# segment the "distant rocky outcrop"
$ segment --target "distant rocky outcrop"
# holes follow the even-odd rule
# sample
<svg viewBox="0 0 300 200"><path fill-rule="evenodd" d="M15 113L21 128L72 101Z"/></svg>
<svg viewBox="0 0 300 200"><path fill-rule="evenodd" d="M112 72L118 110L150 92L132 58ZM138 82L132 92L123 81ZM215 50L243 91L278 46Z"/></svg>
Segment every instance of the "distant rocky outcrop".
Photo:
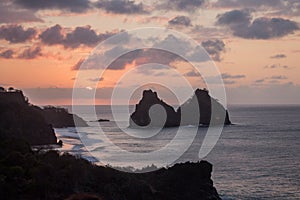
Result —
<svg viewBox="0 0 300 200"><path fill-rule="evenodd" d="M47 122L48 123L52 125L55 128L76 127L74 126L81 127L87 127L88 125L83 119L76 115L68 112L67 109L63 108L55 107L51 106L47 106L42 109L41 108L41 113Z"/></svg>
<svg viewBox="0 0 300 200"><path fill-rule="evenodd" d="M143 96L139 103L136 106L135 112L131 115L130 120L130 125L131 127L135 127L137 125L143 127L148 126L148 125L152 127L160 127L163 125L166 127L171 127L178 126L180 121L180 117L174 109L174 108L163 101L163 100L159 99L157 93L152 91L153 90L146 90L144 91L143 92ZM162 107L164 108L166 116L166 120L165 124L161 119L163 115L161 107ZM151 107L155 105L157 105L162 106L160 107Z"/></svg>
<svg viewBox="0 0 300 200"><path fill-rule="evenodd" d="M175 111L173 107L164 102L163 100L159 99L157 93L151 90L146 90L143 92L143 96L139 103L136 106L135 110L130 117L130 127L136 128L139 127L174 127L182 125L198 125L223 124L227 125L231 124L229 117L228 111L215 99L211 97L206 89L197 89L192 97L188 100ZM163 107L165 111L162 110Z"/></svg>
<svg viewBox="0 0 300 200"><path fill-rule="evenodd" d="M205 89L197 89L194 93L194 95L182 105L179 107L177 113L182 116L182 111L183 109L186 113L184 118L181 119L185 120L180 123L183 125L190 125L188 124L195 125L195 124L191 123L193 124L189 123L195 120L194 116L197 116L196 123L200 125L221 124L230 125L231 123L228 112L217 100L213 98L209 95L209 91ZM199 112L200 114L200 119L199 116ZM198 108L195 107L197 106Z"/></svg>
<svg viewBox="0 0 300 200"><path fill-rule="evenodd" d="M0 135L3 136L17 138L26 140L29 144L33 145L56 144L57 140L52 126L47 123L40 111L41 109L28 103L28 99L24 96L22 91L18 90L12 90L7 91L2 89L0 92Z"/></svg>

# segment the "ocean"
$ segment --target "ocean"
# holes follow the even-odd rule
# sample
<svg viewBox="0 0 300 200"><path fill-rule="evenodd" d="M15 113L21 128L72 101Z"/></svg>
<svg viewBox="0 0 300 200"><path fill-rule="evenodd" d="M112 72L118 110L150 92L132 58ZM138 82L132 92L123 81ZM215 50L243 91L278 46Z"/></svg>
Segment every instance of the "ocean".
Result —
<svg viewBox="0 0 300 200"><path fill-rule="evenodd" d="M228 107L231 120L234 125L225 126L217 143L213 149L204 159L213 164L213 171L212 178L221 198L225 200L253 199L287 199L291 200L300 199L300 106L282 105L233 105ZM90 127L55 129L57 136L65 143L61 151L80 156L98 164L103 164L102 158L105 164L109 164L113 166L141 168L148 166L152 163L160 167L159 164L164 164L163 160L171 159L171 154L180 153L179 149L193 137L193 127L185 127L183 136L178 139L179 143L172 147L168 153L155 157L126 157L112 146L116 145L124 151L138 155L156 151L162 148L175 138L177 128L162 129L158 134L147 138L143 130L133 132L136 134L141 133L136 140L124 133L117 126L109 106L96 106L97 119L108 119L112 121L100 123L102 131L114 145L96 137L99 132L98 122L91 122L97 120L86 110L84 106L80 106L80 116L89 122ZM208 128L199 128L196 136L189 148L174 162L199 161L198 154L203 140ZM88 138L83 146L79 136ZM132 106L128 109L132 112L134 108ZM71 111L72 107L66 107ZM95 159L94 155L101 159Z"/></svg>

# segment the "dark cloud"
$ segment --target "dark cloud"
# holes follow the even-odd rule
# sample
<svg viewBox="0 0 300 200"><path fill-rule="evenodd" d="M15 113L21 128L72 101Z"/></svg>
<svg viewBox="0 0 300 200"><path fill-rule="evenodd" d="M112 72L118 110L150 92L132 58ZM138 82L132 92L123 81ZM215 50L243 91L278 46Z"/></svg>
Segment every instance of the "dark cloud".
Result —
<svg viewBox="0 0 300 200"><path fill-rule="evenodd" d="M256 83L262 83L266 80L264 79L259 79L254 82Z"/></svg>
<svg viewBox="0 0 300 200"><path fill-rule="evenodd" d="M213 5L217 7L234 8L239 8L243 7L254 8L262 7L269 8L279 8L284 6L284 1L282 0L219 0Z"/></svg>
<svg viewBox="0 0 300 200"><path fill-rule="evenodd" d="M84 65L82 65L85 60L83 59L79 60L71 69L73 70L77 70L82 69L80 70L100 69L98 68L103 69L107 67L107 69L114 70L121 70L125 68L127 64L132 63L133 61L137 56L137 54L142 50L138 50L127 53L123 55L122 54L127 51L127 49L122 47L123 46L116 46L104 52L104 54L101 53L99 54L96 53L89 56ZM113 60L113 62L108 66L102 66L102 63L105 63L105 60Z"/></svg>
<svg viewBox="0 0 300 200"><path fill-rule="evenodd" d="M234 28L235 26L239 26L248 25L250 22L252 18L251 13L248 11L250 10L234 10L227 12L223 14L219 14L217 17L217 24L220 25L226 25L231 26Z"/></svg>
<svg viewBox="0 0 300 200"><path fill-rule="evenodd" d="M63 42L65 47L70 48L76 48L80 46L80 45L93 46L98 45L96 44L100 41L98 36L96 32L93 30L92 30L90 26L85 26L87 27L76 27L75 30L70 33L67 34Z"/></svg>
<svg viewBox="0 0 300 200"><path fill-rule="evenodd" d="M39 35L39 37L43 43L50 45L60 44L62 43L64 39L64 35L62 33L62 27L58 24L54 26L47 29Z"/></svg>
<svg viewBox="0 0 300 200"><path fill-rule="evenodd" d="M295 32L293 31L299 30L299 28L296 22L290 20L279 18L259 18L254 20L252 24L248 27L235 30L234 34L241 37L245 38L254 39L268 39L282 37Z"/></svg>
<svg viewBox="0 0 300 200"><path fill-rule="evenodd" d="M232 75L225 73L224 73L221 75L223 79L241 79L247 77L244 75Z"/></svg>
<svg viewBox="0 0 300 200"><path fill-rule="evenodd" d="M55 9L67 11L69 12L80 13L86 12L87 10L91 8L90 1L88 0L14 0L14 3L24 8L35 10L44 10Z"/></svg>
<svg viewBox="0 0 300 200"><path fill-rule="evenodd" d="M195 46L188 41L181 38L175 37L176 36L169 34L166 38L162 39L157 39L157 40L154 45L154 48L162 49L166 49L169 51L174 52L173 56L171 56L165 55L167 60L170 59L174 59L170 61L172 62L174 61L178 58L179 59L186 59L190 62L204 62L210 60L210 58L205 51L201 46ZM159 55L157 55L163 57L163 54ZM175 53L176 54L178 55L176 57Z"/></svg>
<svg viewBox="0 0 300 200"><path fill-rule="evenodd" d="M205 78L206 84L224 84L222 83L229 85L231 85L237 83L237 80L240 79L247 77L244 75L231 75L227 73L223 73L222 75L221 73L221 78L219 74L219 76L209 76Z"/></svg>
<svg viewBox="0 0 300 200"><path fill-rule="evenodd" d="M137 66L137 72L141 74L143 74L149 76L149 75L162 76L168 74L165 72L160 71L162 70L168 70L171 68L168 66L164 65L155 63L151 63L151 64Z"/></svg>
<svg viewBox="0 0 300 200"><path fill-rule="evenodd" d="M268 65L263 68L270 69L279 69L280 68L284 69L288 69L290 68L286 65L275 64L271 65Z"/></svg>
<svg viewBox="0 0 300 200"><path fill-rule="evenodd" d="M47 29L39 35L39 37L44 44L51 45L58 45L58 44L62 45L66 48L77 48L82 45L87 46L95 46L100 42L115 34L116 33L108 33L110 32L97 34L95 30L91 29L91 27L89 26L81 27L77 27L73 30L65 35L62 33L64 29L60 25L56 25Z"/></svg>
<svg viewBox="0 0 300 200"><path fill-rule="evenodd" d="M37 31L35 29L31 28L25 29L20 25L4 25L0 27L0 39L3 39L11 43L20 43L25 42L32 39L36 34Z"/></svg>
<svg viewBox="0 0 300 200"><path fill-rule="evenodd" d="M168 65L173 62L177 59L182 59L178 55L159 49L138 49L133 51L127 52L129 50L121 46L117 46L107 51L103 54L98 55L96 54L90 56L84 66L81 67L82 70L86 70L102 68L106 67L107 70L120 70L125 69L127 65L138 66L151 63L158 63L152 68L156 70L163 69L163 65ZM98 63L103 63L103 60L112 60L113 58L113 62L108 65L110 66L103 66ZM80 66L83 62L83 59L76 64L71 68L74 70L78 70Z"/></svg>
<svg viewBox="0 0 300 200"><path fill-rule="evenodd" d="M136 63L137 65L141 65L149 63L157 63L161 65L156 66L156 69L161 68L165 68L164 65L168 65L178 59L182 59L180 56L176 55L171 52L166 51L161 49L157 49L153 48L155 49L144 49L144 50L140 52L138 59L136 59Z"/></svg>
<svg viewBox="0 0 300 200"><path fill-rule="evenodd" d="M201 76L200 73L193 70L191 71L190 71L184 74L185 76L190 77L200 77Z"/></svg>
<svg viewBox="0 0 300 200"><path fill-rule="evenodd" d="M299 16L300 14L300 7L299 0L218 0L217 2L213 4L214 7L231 8L235 8L239 9L244 8L249 8L255 10L266 11L271 14L273 15L294 16Z"/></svg>
<svg viewBox="0 0 300 200"><path fill-rule="evenodd" d="M168 76L168 73L164 72L157 72L159 73L155 73L154 76Z"/></svg>
<svg viewBox="0 0 300 200"><path fill-rule="evenodd" d="M221 61L221 53L225 52L226 51L225 47L225 43L221 40L217 39L213 40L210 40L204 41L201 43L202 45L211 57L216 61Z"/></svg>
<svg viewBox="0 0 300 200"><path fill-rule="evenodd" d="M8 4L4 2L6 1L1 1L0 4L0 23L14 23L33 22L42 22L44 21L37 17L36 17L34 13L28 10L19 9L15 6L12 4Z"/></svg>
<svg viewBox="0 0 300 200"><path fill-rule="evenodd" d="M125 68L127 64L135 64L135 66L138 66L151 63L156 63L159 65L152 66L151 69L158 70L161 69L165 69L165 65L169 65L177 59L181 59L180 58L179 56L167 51L153 48L154 49L141 49L133 51L130 52L123 55L118 58L112 63L110 65L107 69L114 70L120 70ZM150 69L149 67L139 67L138 70L140 73L142 69ZM149 70L145 70L144 73L147 74Z"/></svg>
<svg viewBox="0 0 300 200"><path fill-rule="evenodd" d="M190 26L192 25L191 22L190 18L186 16L178 16L172 19L168 22L170 26L171 25L177 25L186 26Z"/></svg>
<svg viewBox="0 0 300 200"><path fill-rule="evenodd" d="M223 14L217 16L217 20L216 24L226 26L230 28L235 36L248 39L269 39L282 37L293 33L297 30L299 30L299 25L295 22L287 19L279 18L267 18L263 17L255 19L251 22L252 17L249 14L249 12L234 10L235 11L230 11Z"/></svg>
<svg viewBox="0 0 300 200"><path fill-rule="evenodd" d="M163 49L167 49L171 51L175 52L179 55L186 55L191 49L192 48L190 43L189 42L182 39L171 34L166 37L167 38L161 39L162 38L157 38L153 46L154 48Z"/></svg>
<svg viewBox="0 0 300 200"><path fill-rule="evenodd" d="M269 58L276 59L280 59L288 57L284 54L278 54L273 56L272 56Z"/></svg>
<svg viewBox="0 0 300 200"><path fill-rule="evenodd" d="M202 7L205 3L205 0L166 0L164 1L158 5L158 8L161 9L170 10L187 11L193 11L197 9Z"/></svg>
<svg viewBox="0 0 300 200"><path fill-rule="evenodd" d="M300 16L300 5L299 0L290 0L286 1L282 0L284 5L285 6L281 6L281 8L274 11L273 14L275 15L292 16L292 17L295 16Z"/></svg>
<svg viewBox="0 0 300 200"><path fill-rule="evenodd" d="M98 78L93 78L87 79L88 81L93 82L99 82L104 80L104 78L102 77Z"/></svg>
<svg viewBox="0 0 300 200"><path fill-rule="evenodd" d="M76 64L71 67L71 70L79 70L81 66L85 60L86 59L80 59Z"/></svg>
<svg viewBox="0 0 300 200"><path fill-rule="evenodd" d="M151 38L150 40L153 44L151 48L139 49L132 51L128 52L127 46L125 46L129 44L124 44L109 48L99 54L95 53L88 58L83 69L90 70L88 69L102 68L102 69L107 67L102 65L105 63L110 65L106 68L109 70L121 70L127 67L136 66L151 63L157 63L162 65L166 65L174 67L175 61L192 62L205 62L210 60L209 56L202 46L196 46L188 41L178 38L173 35L169 35L164 38ZM203 47L204 45L215 60L220 60L220 54L225 51L225 44L220 40L211 40L203 42ZM78 65L76 65L71 68L77 71ZM112 61L112 63L106 63ZM139 42L138 38L137 40Z"/></svg>
<svg viewBox="0 0 300 200"><path fill-rule="evenodd" d="M101 0L96 3L95 2L95 6L99 8L104 10L109 13L124 14L141 14L146 13L146 12L142 3L136 4L135 1L127 0Z"/></svg>
<svg viewBox="0 0 300 200"><path fill-rule="evenodd" d="M236 83L236 81L232 80L224 80L224 83L228 85L231 85Z"/></svg>
<svg viewBox="0 0 300 200"><path fill-rule="evenodd" d="M18 56L19 59L34 59L40 56L42 56L42 49L39 47L31 47L27 48L21 52Z"/></svg>
<svg viewBox="0 0 300 200"><path fill-rule="evenodd" d="M120 70L125 69L126 65L133 63L133 61L141 57L142 55L142 49L131 51L127 53L123 53L129 51L129 49L127 49L121 46L117 46L105 52L104 55L106 58L110 58L111 59L116 58L107 68L107 69L112 70Z"/></svg>
<svg viewBox="0 0 300 200"><path fill-rule="evenodd" d="M280 75L276 76L273 76L260 79L254 81L254 83L258 85L263 84L269 83L274 84L280 83L281 80L285 80L289 79L285 76Z"/></svg>
<svg viewBox="0 0 300 200"><path fill-rule="evenodd" d="M96 1L90 0L14 0L14 3L20 7L36 11L41 10L60 10L65 12L80 13L84 13L92 9L100 9L106 11L107 13L126 14L140 14L147 13L144 7L143 3L137 3L133 0L100 0Z"/></svg>
<svg viewBox="0 0 300 200"><path fill-rule="evenodd" d="M0 58L10 59L13 58L14 52L15 51L8 49L10 50L7 50L0 52Z"/></svg>
<svg viewBox="0 0 300 200"><path fill-rule="evenodd" d="M275 80L284 80L289 79L285 76L279 75L278 76L274 76L270 77L270 79Z"/></svg>

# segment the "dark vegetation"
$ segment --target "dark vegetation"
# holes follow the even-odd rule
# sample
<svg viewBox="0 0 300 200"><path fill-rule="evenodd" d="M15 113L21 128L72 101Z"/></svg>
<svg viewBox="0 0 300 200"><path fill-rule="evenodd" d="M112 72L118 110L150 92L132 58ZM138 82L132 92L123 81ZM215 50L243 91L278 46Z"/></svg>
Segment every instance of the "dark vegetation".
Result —
<svg viewBox="0 0 300 200"><path fill-rule="evenodd" d="M32 145L57 144L57 139L52 126L48 123L46 121L41 113L41 108L33 105L29 104L27 99L26 99L21 91L15 90L17 91L7 91L0 92L0 131L2 136L18 138L19 139L24 139Z"/></svg>
<svg viewBox="0 0 300 200"><path fill-rule="evenodd" d="M73 127L77 126L78 127L86 127L88 126L86 122L83 119L76 115L72 114L71 114L66 110L68 109L54 107L52 106L47 106L43 108L41 113L44 117L46 121L54 127L56 128Z"/></svg>
<svg viewBox="0 0 300 200"><path fill-rule="evenodd" d="M0 128L1 134L9 137L13 137L23 139L28 141L32 145L57 144L57 139L55 135L53 127L57 128L68 127L75 127L75 121L77 126L87 126L86 122L78 116L68 113L66 109L62 108L58 108L50 106L43 108L33 105L29 103L27 98L24 96L22 91L11 88L10 87L7 92L3 87L0 90Z"/></svg>
<svg viewBox="0 0 300 200"><path fill-rule="evenodd" d="M80 194L84 193L91 194L104 200L177 200L220 199L211 179L212 165L206 161L202 161L198 163L192 163L178 164L168 169L161 169L157 171L143 174L132 174L118 171L108 167L95 166L87 161L67 154L60 155L58 152L52 151L41 153L31 151L30 146L24 141L18 139L6 138L2 137L0 143L0 195L2 200L21 199L50 199L64 199L74 194ZM90 199L82 197L90 195L78 195L77 197L73 196L73 199Z"/></svg>

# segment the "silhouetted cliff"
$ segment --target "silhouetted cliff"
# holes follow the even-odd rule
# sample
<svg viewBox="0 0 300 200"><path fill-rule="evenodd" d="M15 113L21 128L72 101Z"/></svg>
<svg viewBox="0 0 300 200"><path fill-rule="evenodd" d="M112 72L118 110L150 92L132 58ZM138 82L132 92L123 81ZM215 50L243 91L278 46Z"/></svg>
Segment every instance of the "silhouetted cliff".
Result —
<svg viewBox="0 0 300 200"><path fill-rule="evenodd" d="M79 127L87 127L88 125L83 119L76 115L69 113L66 109L62 108L55 107L51 106L48 106L43 108L41 113L49 124L56 128L73 127L75 127L75 125ZM76 125L75 123L76 121Z"/></svg>
<svg viewBox="0 0 300 200"><path fill-rule="evenodd" d="M12 137L26 140L28 142L32 145L55 144L57 143L57 139L54 132L53 128L46 121L40 112L40 108L29 104L27 99L23 95L22 91L17 90L15 91L0 91L0 134L3 136Z"/></svg>
<svg viewBox="0 0 300 200"><path fill-rule="evenodd" d="M231 124L229 117L228 111L215 99L210 96L208 91L204 89L202 91L201 89L197 89L191 99L187 100L184 104L179 107L178 111L177 111L179 115L182 115L181 110L184 110L186 113L182 119L185 120L180 123L183 125L197 125L193 123L196 119L196 123L200 125L219 124L223 124L227 125ZM195 119L195 117L196 116L199 118ZM200 119L199 116L199 112L200 114Z"/></svg>
<svg viewBox="0 0 300 200"><path fill-rule="evenodd" d="M93 197L93 199L112 200L195 200L219 200L220 198L215 188L211 179L212 165L205 161L194 163L177 164L167 169L161 169L157 171L141 174L125 173L108 167L96 166L83 159L77 158L67 154L62 155L54 151L50 151L43 153L32 152L29 146L20 140L0 138L0 155L1 159L0 164L0 195L2 200L21 199L28 199L33 200L37 199L60 200L68 198L73 199L81 197ZM89 192L90 195L81 195Z"/></svg>
<svg viewBox="0 0 300 200"><path fill-rule="evenodd" d="M231 124L229 117L228 111L216 100L210 96L208 90L203 90L197 89L192 97L188 100L175 111L174 108L164 102L158 98L157 93L150 90L145 90L143 93L143 97L137 105L135 110L130 117L130 127L173 127L181 125L192 125L227 124L225 125ZM163 107L165 111L162 110ZM165 117L167 119L164 121Z"/></svg>
<svg viewBox="0 0 300 200"><path fill-rule="evenodd" d="M0 134L18 138L21 138L26 140L32 145L57 144L57 139L54 132L53 127L57 128L70 127L75 127L75 120L77 126L88 126L86 122L81 118L76 115L68 113L66 109L61 108L49 107L41 108L37 106L32 105L28 103L28 99L24 96L22 91L18 90L11 89L7 91L3 88L0 91Z"/></svg>
<svg viewBox="0 0 300 200"><path fill-rule="evenodd" d="M134 128L136 124L137 125L144 127L145 126L158 127L165 126L167 127L178 126L180 119L180 117L176 112L173 107L165 103L165 102L158 98L157 93L152 91L153 90L147 90L143 91L143 96L140 102L136 105L136 109L134 113L131 115L130 120L130 126ZM164 108L167 117L165 123L162 119L164 115L163 110L160 108ZM158 105L162 107L160 107L152 107L154 105ZM153 119L151 122L151 118ZM152 110L149 109L151 108Z"/></svg>

